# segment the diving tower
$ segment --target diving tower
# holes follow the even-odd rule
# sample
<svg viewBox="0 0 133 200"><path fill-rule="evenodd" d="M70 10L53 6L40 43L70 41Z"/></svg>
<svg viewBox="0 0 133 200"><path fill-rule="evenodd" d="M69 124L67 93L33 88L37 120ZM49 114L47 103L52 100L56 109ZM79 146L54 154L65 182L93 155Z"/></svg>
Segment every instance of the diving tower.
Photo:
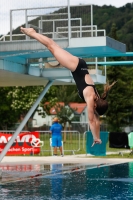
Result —
<svg viewBox="0 0 133 200"><path fill-rule="evenodd" d="M52 7L58 9L58 12L49 14L45 14L45 17L39 14L29 15L28 11L36 8L23 9L19 9L20 11L23 10L25 17L25 23L26 27L31 27L35 28L38 32L47 36L51 38L60 46L67 51L76 56L84 59L88 64L89 72L95 84L106 84L106 65L99 68L97 63L99 56L106 63L106 57L115 55L126 52L126 45L111 38L106 36L106 30L99 30L96 25L93 25L93 5L87 5L90 9L91 24L84 26L83 23L83 19L79 17L71 17L71 9L78 6L76 5L70 6L68 2L67 8L65 10L63 6ZM10 35L4 35L0 40L0 86L23 86L42 85L46 85L49 80L54 80L53 85L70 85L75 84L71 72L59 64L55 67L52 66L52 62L55 63L56 61L46 47L41 44L37 41L28 37L23 34L13 34L13 29L12 14L18 10L10 10ZM35 22L32 19L32 24L28 21L29 17L35 17L39 21ZM51 27L49 31L44 29L49 25ZM93 62L88 61L93 58ZM48 59L52 59L51 63ZM41 9L43 9L38 7L37 10ZM61 9L64 9L61 14ZM83 5L77 5L80 6L85 6ZM42 8L46 10L47 8Z"/></svg>

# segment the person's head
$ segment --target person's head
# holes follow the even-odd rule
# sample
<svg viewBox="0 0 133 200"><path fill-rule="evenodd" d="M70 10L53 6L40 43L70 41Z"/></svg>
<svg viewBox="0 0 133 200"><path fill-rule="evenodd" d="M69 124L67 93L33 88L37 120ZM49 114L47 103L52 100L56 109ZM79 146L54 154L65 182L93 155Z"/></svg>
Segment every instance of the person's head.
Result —
<svg viewBox="0 0 133 200"><path fill-rule="evenodd" d="M112 87L116 82L117 81L113 82L110 86L109 83L109 82L105 85L104 86L104 92L101 96L101 98L100 96L96 102L96 112L100 115L102 115L107 111L108 107L108 103L106 99L110 90Z"/></svg>
<svg viewBox="0 0 133 200"><path fill-rule="evenodd" d="M58 117L54 117L52 121L54 122L52 123L56 122L60 122L59 121Z"/></svg>
<svg viewBox="0 0 133 200"><path fill-rule="evenodd" d="M105 100L101 98L99 98L96 102L96 111L99 115L103 115L107 110L108 108L108 104L107 100Z"/></svg>

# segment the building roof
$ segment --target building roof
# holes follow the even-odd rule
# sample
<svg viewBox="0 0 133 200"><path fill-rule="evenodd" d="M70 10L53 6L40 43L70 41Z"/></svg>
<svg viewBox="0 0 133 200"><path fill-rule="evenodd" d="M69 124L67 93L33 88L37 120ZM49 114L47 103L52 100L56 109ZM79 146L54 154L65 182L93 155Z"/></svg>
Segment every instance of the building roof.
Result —
<svg viewBox="0 0 133 200"><path fill-rule="evenodd" d="M77 114L81 114L85 108L86 107L86 103L81 103L71 102L70 104L69 102L69 107ZM52 108L51 106L50 113L52 115L56 115L56 113L55 106L53 106ZM57 103L61 106L64 106L65 105L64 102L59 102ZM50 102L46 102L45 105L48 105L49 103Z"/></svg>
<svg viewBox="0 0 133 200"><path fill-rule="evenodd" d="M86 103L69 103L70 108L72 108L77 114L81 114L84 110L86 106Z"/></svg>
<svg viewBox="0 0 133 200"><path fill-rule="evenodd" d="M54 106L50 108L50 114L52 115L56 115L57 114L55 108L55 106ZM64 102L58 102L57 104L61 105L59 106L64 106ZM45 102L44 106L44 108L46 104L47 106L49 103L50 102Z"/></svg>

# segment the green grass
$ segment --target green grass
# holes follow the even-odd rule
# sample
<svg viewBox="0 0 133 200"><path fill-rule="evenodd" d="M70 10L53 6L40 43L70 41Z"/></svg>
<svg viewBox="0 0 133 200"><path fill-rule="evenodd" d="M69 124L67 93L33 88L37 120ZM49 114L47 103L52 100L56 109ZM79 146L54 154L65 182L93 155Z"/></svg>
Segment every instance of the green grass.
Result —
<svg viewBox="0 0 133 200"><path fill-rule="evenodd" d="M109 152L118 152L126 150L127 150L129 149L119 148L110 148L109 145L109 141L106 146L106 151Z"/></svg>
<svg viewBox="0 0 133 200"><path fill-rule="evenodd" d="M65 156L66 155L72 155L74 149L74 152L76 155L85 154L86 157L86 144L83 145L83 137L81 134L80 141L80 148L77 152L78 147L78 145L77 147L78 142L77 138L73 136L72 139L72 140L71 142L69 137L67 137L66 143L64 143ZM109 141L106 146L106 153L109 152L114 152L111 155L101 156L102 159L102 157L105 158L133 158L133 155L129 155L129 153L124 153L124 151L128 150L130 149L118 148L110 148L109 145ZM43 150L45 151L41 153L40 156L50 156L51 154L51 149L49 141L50 136L46 137L45 136L44 145L42 148L42 152ZM119 154L119 152L123 152L123 155L123 156ZM43 134L40 139L43 140ZM58 154L60 154L59 150L58 149ZM67 151L71 149L72 151ZM48 149L47 150L47 151L44 150ZM99 155L98 157L100 158ZM96 157L95 155L94 157ZM114 154L115 153L117 154Z"/></svg>
<svg viewBox="0 0 133 200"><path fill-rule="evenodd" d="M133 159L133 154L128 153L125 151L130 151L128 152L132 151L130 149L118 148L110 148L109 145L109 141L106 146L106 155L108 152L112 152L113 153L105 156L93 156L95 158L129 158ZM85 158L86 156L86 150L82 148L81 147L80 151L74 153L77 155L77 153L80 157L80 154L85 154ZM92 159L92 156L87 156L87 157L91 157Z"/></svg>
<svg viewBox="0 0 133 200"><path fill-rule="evenodd" d="M73 153L73 152L80 157L80 154L84 154L86 158L86 146L85 142L83 145L83 135L84 134L80 135L80 149L79 146L79 142L78 138L73 136L71 141L69 134L67 137L66 143L64 143L64 150L65 150L64 154L67 155L72 155ZM106 153L109 152L114 152L110 155L102 156L97 156L99 158L133 158L133 154L129 155L129 153L125 153L124 151L128 150L130 149L126 149L110 148L109 145L109 141L106 146ZM40 134L40 140L43 141L44 141L44 145L41 149L41 151L40 155L34 155L37 156L51 156L50 138L50 134L46 135ZM123 152L123 155L123 156L119 154L119 152ZM58 149L58 155L60 155L60 151ZM94 156L92 157L96 158L96 156ZM30 156L32 155L28 155L26 156ZM71 152L70 150L71 148ZM87 157L89 157L88 155Z"/></svg>

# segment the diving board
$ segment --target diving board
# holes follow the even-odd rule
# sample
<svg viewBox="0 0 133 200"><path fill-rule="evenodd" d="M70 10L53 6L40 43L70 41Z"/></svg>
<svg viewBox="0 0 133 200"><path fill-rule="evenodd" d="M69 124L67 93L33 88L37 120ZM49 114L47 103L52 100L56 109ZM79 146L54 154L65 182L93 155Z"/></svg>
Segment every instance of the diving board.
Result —
<svg viewBox="0 0 133 200"><path fill-rule="evenodd" d="M72 76L70 72L62 66L62 68L47 69L44 65L48 62L48 58L52 57L52 54L48 51L46 47L35 40L21 33L17 34L13 34L12 19L10 17L10 34L3 36L0 40L0 86L21 86L42 85L46 85L49 80L54 80L53 85L70 85L75 84ZM82 24L82 18L78 16L79 17L71 18L71 7L84 6L82 5L76 5L70 6L69 1L68 1L67 12L62 15L59 13L50 13L51 18L46 20L38 18L38 27L34 24L29 24L28 17L34 16L32 14L28 14L28 11L33 10L38 10L43 8L18 9L10 10L11 16L13 12L25 11L25 20L26 27L34 27L40 33L48 36L54 40L57 44L67 51L76 56L84 59L101 57L104 58L108 56L110 57L114 55L125 54L126 52L126 45L107 36L106 35L106 31L103 29L98 29L96 25L93 24L92 16L93 6L89 4L88 15L89 15L91 9L91 24L86 25L86 26ZM90 73L91 76L95 84L99 83L102 84L106 83L106 67L104 67L101 74L96 73L98 70L96 62L92 65L96 69L94 73ZM49 32L43 32L46 23L50 23L51 29ZM56 6L59 10L65 7L60 6ZM55 15L63 17L56 19ZM39 17L40 13L37 14L34 17ZM38 65L35 67L33 64L36 62ZM41 66L39 60L42 59L42 64ZM67 23L62 23L63 20ZM44 7L43 10L48 9ZM58 25L56 24L58 21Z"/></svg>
<svg viewBox="0 0 133 200"><path fill-rule="evenodd" d="M12 41L0 42L0 71L1 69L0 78L0 86L5 86L10 85L14 86L16 85L20 86L40 85L44 84L53 78L54 82L54 85L63 84L74 84L74 82L70 72L66 69L62 68L54 68L50 70L44 68L40 69L39 67L32 67L32 63L26 61L32 59L37 59L41 58L46 59L49 57L52 57L52 54L48 51L46 47L41 44L37 41L33 40L20 40L18 41ZM80 38L70 38L70 46L68 39L56 39L57 44L72 54L79 57L86 58L92 57L104 56L104 52L109 55L115 54L116 55L122 53L124 54L126 50L125 44L118 42L111 38L104 36L100 37ZM106 82L106 78L104 75L99 76L98 74L93 75L92 77L95 83L102 83L102 84ZM7 83L3 79L3 74L6 74ZM18 77L13 80L13 76Z"/></svg>

